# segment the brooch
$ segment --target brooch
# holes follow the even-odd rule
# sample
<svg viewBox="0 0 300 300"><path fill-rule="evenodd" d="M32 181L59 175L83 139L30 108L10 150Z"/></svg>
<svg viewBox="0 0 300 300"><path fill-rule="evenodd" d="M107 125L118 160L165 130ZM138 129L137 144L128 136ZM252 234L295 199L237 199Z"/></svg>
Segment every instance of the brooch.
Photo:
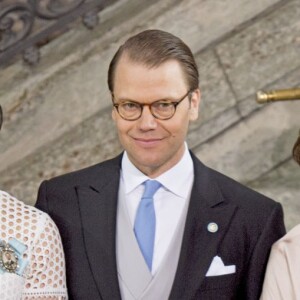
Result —
<svg viewBox="0 0 300 300"><path fill-rule="evenodd" d="M23 253L27 250L27 246L17 240L13 238L7 243L4 241L0 241L0 274L5 272L14 273L18 275L22 276L26 267L27 266L29 261L28 260L23 258Z"/></svg>

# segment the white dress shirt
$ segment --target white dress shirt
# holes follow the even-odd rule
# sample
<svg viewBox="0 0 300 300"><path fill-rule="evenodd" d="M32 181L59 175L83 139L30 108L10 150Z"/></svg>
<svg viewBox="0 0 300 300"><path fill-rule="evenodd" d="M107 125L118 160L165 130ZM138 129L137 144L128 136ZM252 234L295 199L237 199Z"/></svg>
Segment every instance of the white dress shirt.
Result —
<svg viewBox="0 0 300 300"><path fill-rule="evenodd" d="M194 173L193 162L186 144L185 145L185 151L183 156L177 164L167 171L156 178L162 185L154 195L154 203L156 218L156 228L154 249L152 267L152 274L156 273L168 249L174 235L185 205L189 200L194 179ZM129 217L133 228L136 212L144 190L143 182L151 178L144 174L133 165L129 159L127 153L125 152L122 159L122 166L119 191L119 201L125 201Z"/></svg>

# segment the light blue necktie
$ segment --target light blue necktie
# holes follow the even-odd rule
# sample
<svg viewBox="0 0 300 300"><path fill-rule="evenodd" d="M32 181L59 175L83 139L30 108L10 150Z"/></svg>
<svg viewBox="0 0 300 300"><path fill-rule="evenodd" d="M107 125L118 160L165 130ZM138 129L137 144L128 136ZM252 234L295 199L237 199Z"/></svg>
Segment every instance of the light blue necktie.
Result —
<svg viewBox="0 0 300 300"><path fill-rule="evenodd" d="M152 262L154 245L156 221L154 205L153 201L153 197L156 192L161 185L160 183L154 180L147 180L145 183L145 190L138 207L135 220L134 229L135 235L141 251L147 264L150 272L152 268Z"/></svg>

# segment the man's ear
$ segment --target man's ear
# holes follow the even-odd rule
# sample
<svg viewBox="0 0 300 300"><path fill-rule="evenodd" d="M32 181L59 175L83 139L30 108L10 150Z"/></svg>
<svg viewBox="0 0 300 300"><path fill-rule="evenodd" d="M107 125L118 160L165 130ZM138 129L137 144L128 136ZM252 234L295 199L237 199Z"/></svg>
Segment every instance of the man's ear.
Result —
<svg viewBox="0 0 300 300"><path fill-rule="evenodd" d="M201 99L201 93L199 88L195 90L194 90L191 95L190 104L190 113L189 117L190 121L194 121L198 119L200 103Z"/></svg>
<svg viewBox="0 0 300 300"><path fill-rule="evenodd" d="M112 108L112 117L113 121L116 121L116 110L114 106ZM113 92L111 92L111 96L112 104L114 103L114 97Z"/></svg>
<svg viewBox="0 0 300 300"><path fill-rule="evenodd" d="M113 106L112 111L112 118L115 123L116 120L116 110Z"/></svg>

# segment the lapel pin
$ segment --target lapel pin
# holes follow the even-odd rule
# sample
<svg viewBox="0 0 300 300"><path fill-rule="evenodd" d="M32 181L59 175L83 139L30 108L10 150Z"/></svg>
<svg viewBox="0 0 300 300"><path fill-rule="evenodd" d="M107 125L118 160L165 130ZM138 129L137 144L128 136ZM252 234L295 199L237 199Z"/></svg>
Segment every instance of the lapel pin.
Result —
<svg viewBox="0 0 300 300"><path fill-rule="evenodd" d="M207 225L207 230L212 233L214 233L218 231L218 225L216 223L212 222Z"/></svg>

